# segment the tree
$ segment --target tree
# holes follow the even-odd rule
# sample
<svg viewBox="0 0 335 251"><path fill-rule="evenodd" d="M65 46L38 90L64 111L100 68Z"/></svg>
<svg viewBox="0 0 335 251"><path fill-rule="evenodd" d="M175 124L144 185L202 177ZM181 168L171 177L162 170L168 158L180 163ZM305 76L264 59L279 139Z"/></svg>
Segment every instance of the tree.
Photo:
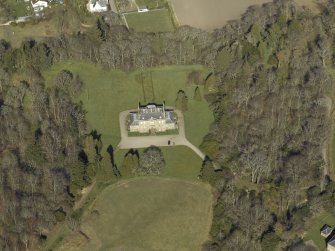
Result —
<svg viewBox="0 0 335 251"><path fill-rule="evenodd" d="M73 80L73 75L70 71L66 70L62 70L55 76L54 81L55 85L62 90L67 91L71 83Z"/></svg>
<svg viewBox="0 0 335 251"><path fill-rule="evenodd" d="M202 99L200 88L197 86L194 91L194 94L193 99L197 101L201 101Z"/></svg>
<svg viewBox="0 0 335 251"><path fill-rule="evenodd" d="M155 146L151 146L147 148L146 148L143 153L140 157L140 164L136 171L137 175L156 175L160 173L161 171L165 166L165 162L162 151L157 147Z"/></svg>
<svg viewBox="0 0 335 251"><path fill-rule="evenodd" d="M125 156L122 165L121 173L123 177L129 177L133 176L134 172L139 169L139 156L137 150L134 150L132 148Z"/></svg>
<svg viewBox="0 0 335 251"><path fill-rule="evenodd" d="M180 110L184 112L187 111L188 108L187 107L188 99L184 91L183 90L179 90L177 94L177 99L176 97L175 105L176 109Z"/></svg>

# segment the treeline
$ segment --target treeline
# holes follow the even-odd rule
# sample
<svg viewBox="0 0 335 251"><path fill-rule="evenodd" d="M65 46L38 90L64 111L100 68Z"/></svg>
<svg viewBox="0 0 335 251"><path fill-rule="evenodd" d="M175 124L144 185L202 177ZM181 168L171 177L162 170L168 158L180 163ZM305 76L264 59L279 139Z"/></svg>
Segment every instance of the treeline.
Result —
<svg viewBox="0 0 335 251"><path fill-rule="evenodd" d="M334 4L330 2L324 6L320 15L314 15L311 11L296 6L292 1L277 1L258 7L251 7L243 16L241 20L232 22L220 30L213 32L214 40L205 58L216 71L207 85L207 98L214 113L215 121L201 146L205 153L224 169L205 164L202 177L212 183L218 191L211 234L214 240L204 246L204 250L274 250L278 248L285 250L303 250L314 249L303 244L302 237L306 227L305 222L313 216L325 210L335 214L333 200L334 185L329 176L329 168L327 150L331 129L332 93L334 84L331 72L334 68L334 32L331 26L335 19ZM225 178L217 179L225 171Z"/></svg>
<svg viewBox="0 0 335 251"><path fill-rule="evenodd" d="M128 71L134 69L142 69L149 67L160 65L177 64L190 64L199 63L199 58L201 54L209 44L210 38L209 34L198 29L185 26L177 30L176 33L162 33L158 34L136 33L132 31L128 31L124 26L114 25L101 17L97 21L96 25L84 33L80 33L70 36L64 34L59 38L49 38L46 42L54 54L54 61L61 61L71 59L87 60L104 66L110 69L122 69Z"/></svg>
<svg viewBox="0 0 335 251"><path fill-rule="evenodd" d="M40 72L53 64L53 54L44 43L38 44L32 41L25 42L19 49L12 49L8 43L1 41L0 46L0 196L0 250L19 250L36 249L47 236L49 231L57 221L64 220L71 211L78 190L90 183L94 173L91 166L80 157L80 152L87 151L88 145L86 138L90 137L85 120L85 114L80 104L73 103L73 98L80 93L82 85L80 78L69 72L60 72L54 80L54 86L46 88Z"/></svg>

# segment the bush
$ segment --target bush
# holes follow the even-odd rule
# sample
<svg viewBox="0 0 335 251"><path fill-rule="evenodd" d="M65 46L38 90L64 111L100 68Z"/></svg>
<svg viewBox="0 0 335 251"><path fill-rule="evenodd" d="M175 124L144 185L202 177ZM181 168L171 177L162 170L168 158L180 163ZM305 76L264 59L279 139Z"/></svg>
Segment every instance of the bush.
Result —
<svg viewBox="0 0 335 251"><path fill-rule="evenodd" d="M58 222L62 222L65 221L66 217L66 212L64 212L62 208L60 208L54 212L54 215L56 219Z"/></svg>
<svg viewBox="0 0 335 251"><path fill-rule="evenodd" d="M275 248L278 244L280 240L280 239L274 232L270 232L270 233L265 234L262 239L261 243L262 251L270 251L275 250Z"/></svg>
<svg viewBox="0 0 335 251"><path fill-rule="evenodd" d="M144 152L140 158L140 163L139 167L136 171L138 175L158 175L165 166L165 161L163 155L161 151L158 147L154 146L150 146L150 147L145 149Z"/></svg>

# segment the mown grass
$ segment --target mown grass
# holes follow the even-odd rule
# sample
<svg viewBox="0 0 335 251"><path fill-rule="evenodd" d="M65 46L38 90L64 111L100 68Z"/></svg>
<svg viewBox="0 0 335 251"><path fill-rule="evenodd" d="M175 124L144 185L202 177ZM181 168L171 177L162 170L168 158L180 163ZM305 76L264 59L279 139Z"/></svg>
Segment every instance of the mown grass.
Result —
<svg viewBox="0 0 335 251"><path fill-rule="evenodd" d="M212 208L212 198L210 186L203 183L191 182L173 179L154 177L132 179L119 182L106 188L97 198L83 218L81 230L91 239L87 242L78 243L71 245L74 236L64 242L57 250L64 250L63 246L68 250L136 250L140 251L161 250L201 250L201 244L208 238L212 217L211 206Z"/></svg>
<svg viewBox="0 0 335 251"><path fill-rule="evenodd" d="M89 126L101 133L104 146L106 147L110 144L116 147L120 140L119 112L130 109L136 109L138 102L144 103L143 92L141 84L136 80L141 72L137 71L128 73L118 70L107 71L102 68L89 63L69 61L55 65L49 70L43 73L47 86L53 85L53 80L56 74L63 69L67 69L74 73L79 75L84 82L85 88L77 100L83 102L83 106L87 113L86 116ZM183 89L189 97L188 106L188 111L184 113L185 118L186 136L194 145L200 145L202 139L209 130L209 127L213 120L213 116L205 100L199 101L192 100L195 86L187 84L187 77L190 72L195 71L199 71L205 76L207 71L203 66L197 65L190 65L188 66L169 66L153 68L146 71L152 71L152 75L156 102L161 104L164 100L167 106L174 106L178 90Z"/></svg>
<svg viewBox="0 0 335 251"><path fill-rule="evenodd" d="M325 224L327 224L333 227L335 227L335 216L331 214L324 212L317 217L311 220L308 225L308 231L305 237L305 241L312 240L318 248L320 250L325 250L326 248L325 238L320 235L320 231L321 227Z"/></svg>
<svg viewBox="0 0 335 251"><path fill-rule="evenodd" d="M128 26L133 29L137 32L172 32L175 30L173 22L170 13L168 9L161 9L159 10L153 10L148 12L140 13L131 13L125 14L125 16Z"/></svg>
<svg viewBox="0 0 335 251"><path fill-rule="evenodd" d="M22 42L22 41L33 38L36 41L40 41L47 37L51 37L56 35L56 29L53 22L42 22L35 24L20 24L16 26L9 25L7 26L0 26L0 39L4 39L9 42L12 46L16 48L20 46Z"/></svg>

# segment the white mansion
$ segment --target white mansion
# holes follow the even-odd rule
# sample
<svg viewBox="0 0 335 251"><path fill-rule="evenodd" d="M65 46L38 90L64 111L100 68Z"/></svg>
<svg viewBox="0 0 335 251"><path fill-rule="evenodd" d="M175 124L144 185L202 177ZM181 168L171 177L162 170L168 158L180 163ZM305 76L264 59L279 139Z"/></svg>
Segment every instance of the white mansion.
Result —
<svg viewBox="0 0 335 251"><path fill-rule="evenodd" d="M129 130L131 132L147 133L152 132L164 132L168 130L172 130L177 129L177 123L174 114L173 110L166 110L164 105L149 104L145 106L142 106L139 104L137 112L131 112L128 120Z"/></svg>

